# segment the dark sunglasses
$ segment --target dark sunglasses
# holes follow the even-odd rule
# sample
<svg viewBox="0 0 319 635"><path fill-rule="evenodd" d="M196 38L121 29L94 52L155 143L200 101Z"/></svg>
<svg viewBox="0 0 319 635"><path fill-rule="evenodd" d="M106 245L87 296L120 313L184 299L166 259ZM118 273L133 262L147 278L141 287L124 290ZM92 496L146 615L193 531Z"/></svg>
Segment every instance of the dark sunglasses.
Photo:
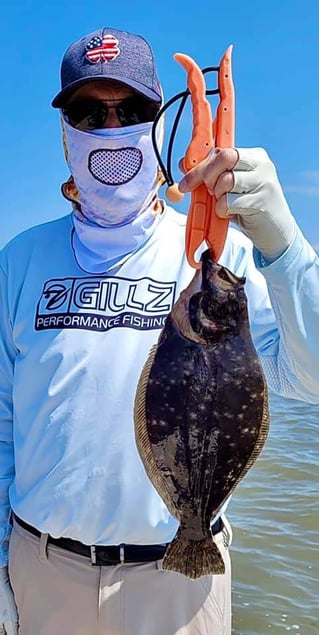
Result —
<svg viewBox="0 0 319 635"><path fill-rule="evenodd" d="M118 102L117 104L112 105L109 100L86 99L75 101L71 103L61 110L68 123L74 127L81 130L90 130L103 128L108 115L109 109L115 109L119 121L122 126L126 126L153 121L161 105L141 97L130 97Z"/></svg>

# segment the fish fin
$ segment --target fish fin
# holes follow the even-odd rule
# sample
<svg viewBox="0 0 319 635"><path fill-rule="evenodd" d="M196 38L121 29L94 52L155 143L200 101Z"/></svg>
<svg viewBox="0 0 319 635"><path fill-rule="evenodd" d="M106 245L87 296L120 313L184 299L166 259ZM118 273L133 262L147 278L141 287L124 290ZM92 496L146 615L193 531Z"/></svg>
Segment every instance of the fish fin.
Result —
<svg viewBox="0 0 319 635"><path fill-rule="evenodd" d="M194 541L182 536L179 529L171 544L169 544L164 557L162 565L163 570L168 570L177 572L190 578L195 579L206 575L225 574L225 565L221 553L212 536L205 536L202 540Z"/></svg>
<svg viewBox="0 0 319 635"><path fill-rule="evenodd" d="M237 479L233 487L227 496L230 496L239 483L246 475L257 459L261 452L265 444L268 435L270 422L269 408L268 403L268 390L266 381L264 378L263 410L262 419L259 434L254 447L248 460L245 468L240 475L239 479Z"/></svg>
<svg viewBox="0 0 319 635"><path fill-rule="evenodd" d="M168 509L173 516L178 517L178 510L176 510L165 482L155 460L152 445L150 441L147 426L147 421L145 409L146 399L146 395L150 372L159 346L155 343L151 348L146 362L144 366L137 385L134 408L135 441L147 475L160 495Z"/></svg>
<svg viewBox="0 0 319 635"><path fill-rule="evenodd" d="M143 461L146 466L149 466L149 476L152 478L157 471L157 467L154 459L151 445L147 429L147 425L145 409L146 395L150 371L157 351L157 344L151 347L150 352L139 379L136 391L134 407L135 438L138 449Z"/></svg>

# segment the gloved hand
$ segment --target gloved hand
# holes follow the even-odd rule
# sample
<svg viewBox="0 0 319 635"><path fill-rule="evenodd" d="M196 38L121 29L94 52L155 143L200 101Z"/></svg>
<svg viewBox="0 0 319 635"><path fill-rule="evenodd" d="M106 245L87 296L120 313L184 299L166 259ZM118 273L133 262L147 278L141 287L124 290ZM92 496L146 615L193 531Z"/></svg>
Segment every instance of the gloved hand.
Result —
<svg viewBox="0 0 319 635"><path fill-rule="evenodd" d="M178 185L181 192L190 192L197 188L201 183L205 183L210 193L216 195L216 214L221 217L230 217L252 241L267 262L275 261L284 252L294 239L296 228L296 223L290 211L277 177L276 169L263 148L243 149L228 148L226 149L216 149L214 153L186 174Z"/></svg>
<svg viewBox="0 0 319 635"><path fill-rule="evenodd" d="M7 567L0 568L0 627L2 626L5 630L6 635L17 635L18 631L18 617L17 610L12 589L10 584Z"/></svg>

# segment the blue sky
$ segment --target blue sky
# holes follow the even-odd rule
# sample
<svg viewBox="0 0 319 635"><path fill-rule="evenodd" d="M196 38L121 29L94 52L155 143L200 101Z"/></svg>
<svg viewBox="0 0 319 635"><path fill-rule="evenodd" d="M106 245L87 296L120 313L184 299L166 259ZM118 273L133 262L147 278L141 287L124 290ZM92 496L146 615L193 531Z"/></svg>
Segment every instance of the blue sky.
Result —
<svg viewBox="0 0 319 635"><path fill-rule="evenodd" d="M50 107L50 102L59 88L59 68L64 51L71 42L101 26L111 26L139 33L149 40L154 50L166 99L185 88L185 72L173 59L174 52L183 52L194 58L201 67L217 64L228 45L233 44L233 74L236 91L236 144L240 147L264 146L275 162L281 182L292 210L309 241L319 250L319 83L317 78L319 63L318 42L319 0L269 0L265 3L228 0L224 2L203 1L189 4L173 0L127 2L100 3L95 0L57 0L50 2L35 0L17 0L2 5L0 10L2 58L1 71L2 97L0 104L2 128L2 141L0 145L0 165L2 181L2 218L0 234L0 247L16 234L29 226L63 215L69 211L69 205L60 194L60 185L68 176L63 154L58 113ZM177 163L189 141L189 115L187 111L176 142L174 160L176 181L179 177ZM187 212L187 199L178 208Z"/></svg>

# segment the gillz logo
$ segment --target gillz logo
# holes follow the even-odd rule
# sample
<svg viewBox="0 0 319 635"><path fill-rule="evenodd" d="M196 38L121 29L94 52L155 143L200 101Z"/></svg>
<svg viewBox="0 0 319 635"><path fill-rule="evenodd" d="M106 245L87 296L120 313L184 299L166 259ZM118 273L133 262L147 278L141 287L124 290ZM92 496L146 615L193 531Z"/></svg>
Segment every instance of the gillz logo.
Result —
<svg viewBox="0 0 319 635"><path fill-rule="evenodd" d="M78 329L100 331L106 331L112 328L126 327L141 330L161 329L164 325L166 317L174 304L176 282L160 282L147 278L133 280L122 278L86 278L76 278L54 279L45 282L42 294L37 306L35 321L35 329L39 331L50 329Z"/></svg>

